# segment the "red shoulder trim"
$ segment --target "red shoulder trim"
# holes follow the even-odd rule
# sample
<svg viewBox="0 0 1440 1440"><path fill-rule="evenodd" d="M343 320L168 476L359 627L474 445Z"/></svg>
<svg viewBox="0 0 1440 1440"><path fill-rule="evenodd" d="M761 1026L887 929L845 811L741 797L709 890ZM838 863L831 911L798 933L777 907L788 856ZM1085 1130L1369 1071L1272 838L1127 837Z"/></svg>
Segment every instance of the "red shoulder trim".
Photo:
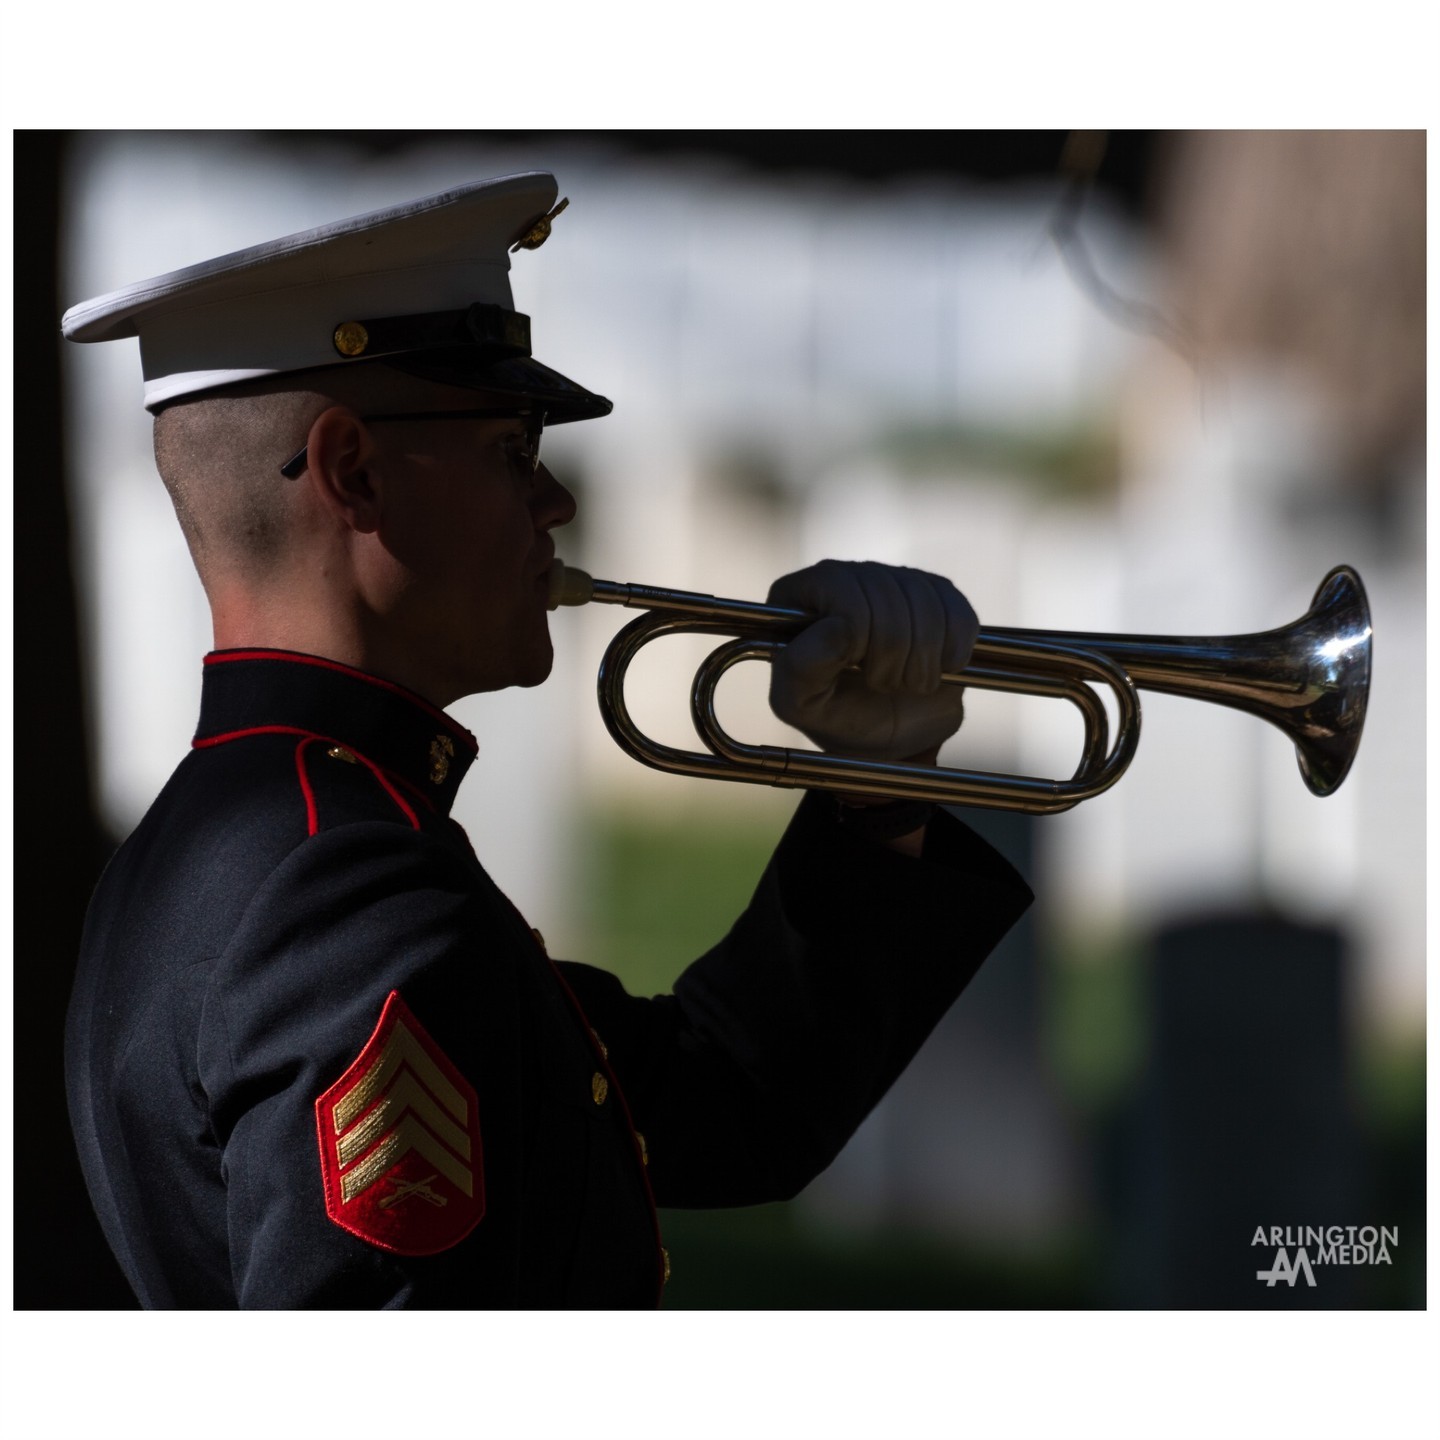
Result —
<svg viewBox="0 0 1440 1440"><path fill-rule="evenodd" d="M316 737L310 736L300 740L295 752L295 758L300 787L305 801L307 820L307 834L313 837L319 830L318 815L314 794L305 768L304 757L305 749L316 742Z"/></svg>
<svg viewBox="0 0 1440 1440"><path fill-rule="evenodd" d="M317 742L337 747L344 750L367 768L407 819L413 829L418 830L422 828L414 809L399 792L392 780L378 764L363 754L333 738L295 727L272 725L251 728L192 740L192 749L211 748L240 739L261 735L293 735L302 737L295 756L301 790L305 800L310 835L318 832L318 815L313 792L304 768L303 751L308 744ZM433 812L433 803L420 792L416 792Z"/></svg>
<svg viewBox="0 0 1440 1440"><path fill-rule="evenodd" d="M454 1246L475 1228L485 1211L483 1164L476 1092L411 1012L397 991L390 992L371 1038L342 1076L315 1101L321 1172L328 1218L370 1244L401 1255L431 1255Z"/></svg>

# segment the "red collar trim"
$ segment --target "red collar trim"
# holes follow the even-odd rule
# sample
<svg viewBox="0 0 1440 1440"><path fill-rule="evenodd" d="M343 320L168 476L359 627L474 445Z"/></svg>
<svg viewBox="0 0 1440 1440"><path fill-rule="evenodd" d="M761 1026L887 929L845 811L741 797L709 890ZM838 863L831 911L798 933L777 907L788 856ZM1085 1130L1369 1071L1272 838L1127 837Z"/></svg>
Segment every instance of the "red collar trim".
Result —
<svg viewBox="0 0 1440 1440"><path fill-rule="evenodd" d="M472 733L444 711L435 706L415 692L403 686L329 658L271 648L250 648L213 651L205 655L203 663L206 667L234 661L284 661L333 671L364 682L405 699L442 724L473 753L478 753L478 743Z"/></svg>

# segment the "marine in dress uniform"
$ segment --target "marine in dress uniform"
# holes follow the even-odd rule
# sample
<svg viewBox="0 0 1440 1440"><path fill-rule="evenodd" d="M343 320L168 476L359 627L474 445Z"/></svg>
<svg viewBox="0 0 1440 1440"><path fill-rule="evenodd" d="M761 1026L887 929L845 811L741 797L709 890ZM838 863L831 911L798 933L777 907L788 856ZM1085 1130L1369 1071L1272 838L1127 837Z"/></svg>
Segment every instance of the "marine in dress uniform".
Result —
<svg viewBox="0 0 1440 1440"><path fill-rule="evenodd" d="M501 679L419 683L401 660L364 667L325 650L230 642L207 656L194 747L103 875L88 916L65 1042L68 1099L83 1171L106 1235L142 1303L156 1307L619 1307L657 1304L669 1269L655 1207L743 1205L793 1196L833 1159L1031 898L1025 883L993 850L953 817L851 809L820 793L803 798L748 906L724 940L682 972L670 996L632 998L609 973L549 957L539 936L493 883L449 811L477 744L442 708L469 684L535 683L549 667L541 591L549 530L574 512L535 456L542 425L603 416L610 403L535 361L508 292L508 253L543 241L557 210L552 177L534 174L481 183L211 261L74 308L63 324L74 340L140 337L148 407L155 411L286 377L310 386L351 365L381 365L450 397L457 387L485 395L463 414L425 405L418 419L509 427L496 445L535 520L502 622L530 637ZM869 596L872 647L884 650L880 612L892 602L946 624L925 576L844 566L795 582L825 612L830 590ZM316 419L299 455L277 457L275 485L301 484L332 461L331 438L415 417L412 411ZM909 753L938 703L901 695L887 743ZM789 712L821 743L829 741L822 684ZM834 635L854 641L854 616L816 644L835 673ZM218 635L236 635L210 585Z"/></svg>

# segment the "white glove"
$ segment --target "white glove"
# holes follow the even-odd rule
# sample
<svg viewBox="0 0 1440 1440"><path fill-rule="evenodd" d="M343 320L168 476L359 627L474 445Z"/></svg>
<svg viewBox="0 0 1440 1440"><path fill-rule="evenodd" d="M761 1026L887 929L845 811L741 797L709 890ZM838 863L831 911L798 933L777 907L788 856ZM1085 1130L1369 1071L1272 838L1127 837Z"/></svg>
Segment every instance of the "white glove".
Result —
<svg viewBox="0 0 1440 1440"><path fill-rule="evenodd" d="M978 619L966 599L948 580L915 569L864 562L824 561L775 581L766 603L806 610L820 617L778 651L771 669L770 704L778 718L802 732L821 749L864 759L905 760L935 749L958 730L964 715L961 686L940 684L941 673L959 671L967 663L977 635Z"/></svg>

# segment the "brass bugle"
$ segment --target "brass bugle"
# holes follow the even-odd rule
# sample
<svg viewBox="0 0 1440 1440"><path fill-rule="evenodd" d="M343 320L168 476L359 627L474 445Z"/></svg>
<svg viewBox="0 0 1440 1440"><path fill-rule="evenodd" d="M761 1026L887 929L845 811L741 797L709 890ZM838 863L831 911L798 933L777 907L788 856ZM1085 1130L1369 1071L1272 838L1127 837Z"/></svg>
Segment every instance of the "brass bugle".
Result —
<svg viewBox="0 0 1440 1440"><path fill-rule="evenodd" d="M1080 710L1085 729L1080 763L1069 781L856 758L800 749L742 743L723 731L715 712L714 691L725 671L745 659L771 660L780 647L815 618L805 611L650 586L603 581L555 560L550 576L550 608L599 602L645 611L621 630L605 652L596 681L600 708L610 734L626 753L653 768L693 776L1043 814L1060 812L1108 790L1128 768L1138 744L1141 713L1138 688L1205 701L1253 714L1284 731L1295 747L1301 775L1312 794L1328 796L1344 781L1358 749L1365 717L1371 666L1371 615L1363 585L1354 569L1340 565L1325 575L1306 614L1286 627L1246 636L1198 638L981 628L966 669L942 676L943 683L1069 700ZM683 750L655 741L633 724L624 697L625 672L643 645L677 632L736 637L714 650L696 671L691 696L692 723L709 752ZM1095 686L1109 687L1117 706L1116 742L1109 743L1109 719Z"/></svg>

